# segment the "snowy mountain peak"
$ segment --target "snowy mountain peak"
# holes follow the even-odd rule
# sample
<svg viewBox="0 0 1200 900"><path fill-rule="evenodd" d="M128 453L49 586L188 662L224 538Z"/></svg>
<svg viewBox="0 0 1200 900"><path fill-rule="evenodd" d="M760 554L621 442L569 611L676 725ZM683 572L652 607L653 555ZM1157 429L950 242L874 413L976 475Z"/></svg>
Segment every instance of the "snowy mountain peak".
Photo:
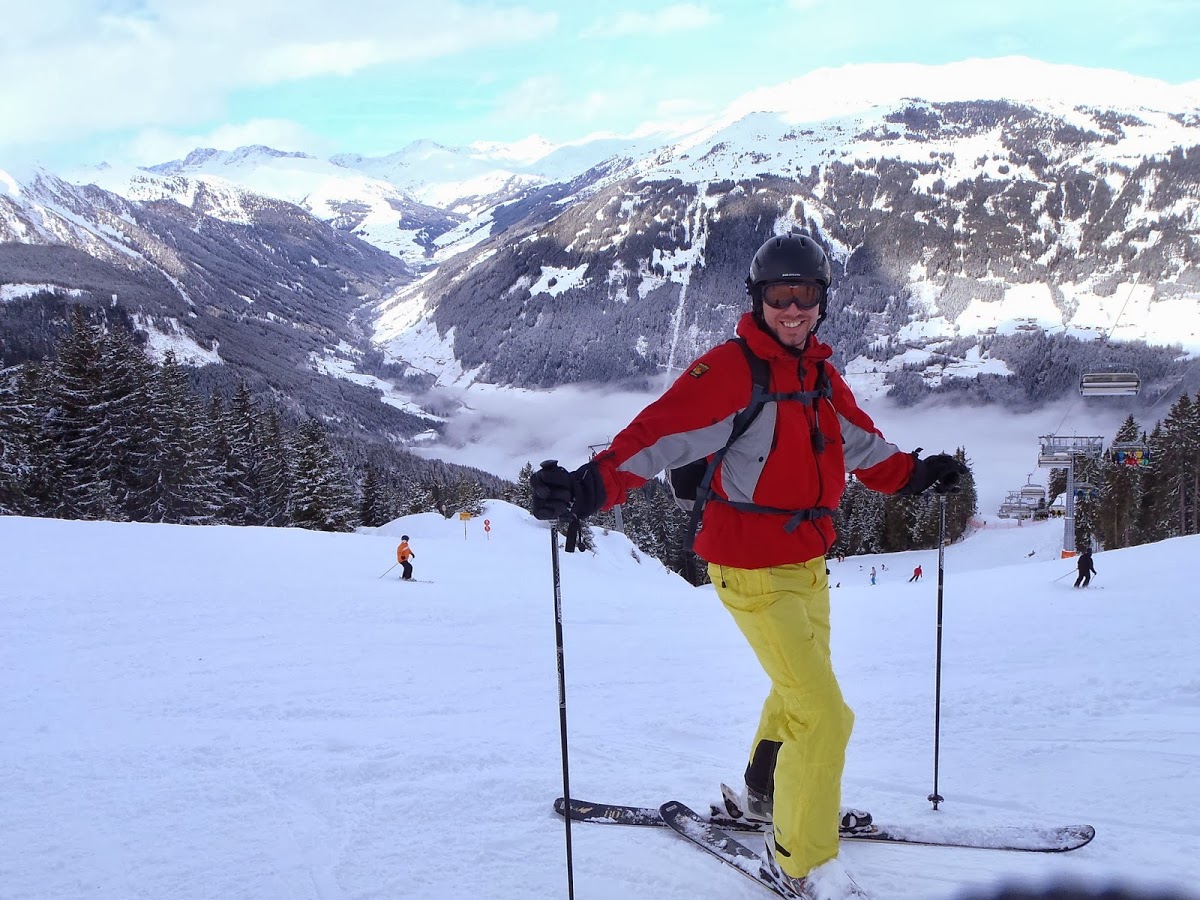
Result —
<svg viewBox="0 0 1200 900"><path fill-rule="evenodd" d="M147 171L169 175L180 174L199 169L234 168L252 168L259 165L268 165L275 161L285 159L312 160L316 158L303 152L282 151L262 145L246 145L231 151L220 150L213 148L198 148L188 153L185 158L147 167Z"/></svg>
<svg viewBox="0 0 1200 900"><path fill-rule="evenodd" d="M477 141L470 144L470 149L486 157L498 160L509 160L515 164L525 166L532 165L543 159L558 149L560 145L555 144L536 134L519 141L508 143Z"/></svg>
<svg viewBox="0 0 1200 900"><path fill-rule="evenodd" d="M816 121L913 99L946 102L990 99L1071 108L1082 105L1106 108L1175 110L1200 107L1200 80L1178 85L1117 71L1048 63L1017 56L1004 58L974 59L938 66L914 64L863 64L818 69L803 76L744 94L727 107L723 119L737 119L755 111L778 112L795 121Z"/></svg>
<svg viewBox="0 0 1200 900"><path fill-rule="evenodd" d="M14 198L19 197L21 193L21 186L14 177L4 170L0 170L0 192Z"/></svg>

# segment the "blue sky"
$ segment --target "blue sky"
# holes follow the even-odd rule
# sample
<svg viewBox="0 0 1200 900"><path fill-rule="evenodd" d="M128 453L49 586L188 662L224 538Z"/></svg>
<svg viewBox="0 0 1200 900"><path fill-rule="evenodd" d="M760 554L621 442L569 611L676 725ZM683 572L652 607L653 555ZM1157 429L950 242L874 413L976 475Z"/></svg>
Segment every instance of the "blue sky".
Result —
<svg viewBox="0 0 1200 900"><path fill-rule="evenodd" d="M38 159L54 167L109 161L149 164L180 156L196 146L233 147L254 142L323 155L338 152L384 154L422 137L449 144L518 140L536 133L560 143L600 132L627 134L644 125L711 117L745 91L798 77L815 68L877 62L945 63L975 57L1020 55L1058 63L1120 70L1177 84L1200 79L1200 0L1013 0L985 5L935 0L918 5L882 0L695 0L686 3L609 0L602 4L508 0L440 2L358 0L42 0L5 11L0 32L0 163Z"/></svg>

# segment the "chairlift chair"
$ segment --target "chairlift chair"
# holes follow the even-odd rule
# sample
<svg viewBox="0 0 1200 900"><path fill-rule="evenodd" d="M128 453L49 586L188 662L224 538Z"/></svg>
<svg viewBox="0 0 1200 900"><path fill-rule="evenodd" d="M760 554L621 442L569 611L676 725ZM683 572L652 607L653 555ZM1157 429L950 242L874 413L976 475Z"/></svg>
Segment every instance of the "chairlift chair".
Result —
<svg viewBox="0 0 1200 900"><path fill-rule="evenodd" d="M1043 435L1039 439L1038 467L1043 468L1072 468L1077 456L1089 459L1099 459L1103 454L1104 439L1099 436L1071 436Z"/></svg>
<svg viewBox="0 0 1200 900"><path fill-rule="evenodd" d="M1044 503L1046 499L1047 493L1045 486L1028 483L1020 489L1019 494L1023 502L1029 502L1036 506L1039 501Z"/></svg>
<svg viewBox="0 0 1200 900"><path fill-rule="evenodd" d="M998 511L998 517L1006 519L1015 517L1019 518L1023 513L1023 509L1021 501L1020 492L1010 490L1001 504Z"/></svg>
<svg viewBox="0 0 1200 900"><path fill-rule="evenodd" d="M1151 454L1148 444L1144 441L1114 441L1109 448L1109 459L1116 465L1134 468L1145 468L1151 466Z"/></svg>
<svg viewBox="0 0 1200 900"><path fill-rule="evenodd" d="M1141 381L1137 372L1126 372L1100 372L1086 373L1081 376L1079 388L1081 397L1110 396L1131 396L1139 394Z"/></svg>
<svg viewBox="0 0 1200 900"><path fill-rule="evenodd" d="M1069 468L1072 464L1073 454L1070 448L1059 443L1052 438L1048 439L1043 438L1039 448L1038 461L1039 468Z"/></svg>

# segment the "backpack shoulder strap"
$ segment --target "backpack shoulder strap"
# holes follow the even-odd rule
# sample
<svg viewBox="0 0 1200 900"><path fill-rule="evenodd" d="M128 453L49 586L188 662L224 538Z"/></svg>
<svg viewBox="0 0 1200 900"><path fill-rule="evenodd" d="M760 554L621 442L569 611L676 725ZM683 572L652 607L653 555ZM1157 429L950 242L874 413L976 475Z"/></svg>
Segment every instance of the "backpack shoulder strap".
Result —
<svg viewBox="0 0 1200 900"><path fill-rule="evenodd" d="M749 367L752 381L751 393L746 406L735 415L732 423L730 436L724 446L711 455L695 488L695 496L689 516L689 521L684 543L684 551L691 552L704 508L711 495L711 481L729 449L747 430L770 397L770 365L751 351L745 339L737 336L729 341L738 345L741 349Z"/></svg>
<svg viewBox="0 0 1200 900"><path fill-rule="evenodd" d="M750 371L752 382L751 394L746 407L735 417L730 438L726 445L731 444L744 434L757 416L770 396L770 367L767 361L753 353L745 339L740 336L729 341L739 346L747 362Z"/></svg>

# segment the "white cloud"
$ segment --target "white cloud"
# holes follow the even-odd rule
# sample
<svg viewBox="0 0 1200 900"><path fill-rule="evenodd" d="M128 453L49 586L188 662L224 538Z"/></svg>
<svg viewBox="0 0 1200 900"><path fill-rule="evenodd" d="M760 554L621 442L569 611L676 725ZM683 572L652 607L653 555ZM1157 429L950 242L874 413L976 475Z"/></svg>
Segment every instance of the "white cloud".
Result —
<svg viewBox="0 0 1200 900"><path fill-rule="evenodd" d="M632 83L622 77L601 88L578 93L557 75L529 77L509 91L500 96L489 117L498 123L513 118L528 118L532 110L541 117L564 122L591 122L604 119L609 113L622 111L644 99L645 84Z"/></svg>
<svg viewBox="0 0 1200 900"><path fill-rule="evenodd" d="M488 118L497 125L512 120L528 119L532 110L542 119L578 127L580 134L595 138L620 134L625 135L646 133L679 132L700 126L707 116L720 111L708 98L665 93L679 88L675 81L665 80L654 69L640 65L630 65L604 76L573 78L551 75L528 78L498 98ZM645 117L640 128L633 122L626 131L594 130L594 123L621 120L629 110L637 110ZM596 86L589 89L577 87L577 82ZM647 100L648 87L653 100Z"/></svg>
<svg viewBox="0 0 1200 900"><path fill-rule="evenodd" d="M557 25L557 15L514 6L367 0L335 5L319 0L213 0L202 5L163 0L115 4L101 0L41 0L6 15L0 36L0 143L71 140L106 131L198 123L222 118L230 95L240 90L324 76L344 76L381 64L412 64L496 46L507 47L546 37Z"/></svg>
<svg viewBox="0 0 1200 900"><path fill-rule="evenodd" d="M586 33L590 36L611 37L637 35L652 37L662 37L664 32L669 33L704 28L714 23L718 20L707 8L690 4L677 4L649 12L625 12L597 24Z"/></svg>

